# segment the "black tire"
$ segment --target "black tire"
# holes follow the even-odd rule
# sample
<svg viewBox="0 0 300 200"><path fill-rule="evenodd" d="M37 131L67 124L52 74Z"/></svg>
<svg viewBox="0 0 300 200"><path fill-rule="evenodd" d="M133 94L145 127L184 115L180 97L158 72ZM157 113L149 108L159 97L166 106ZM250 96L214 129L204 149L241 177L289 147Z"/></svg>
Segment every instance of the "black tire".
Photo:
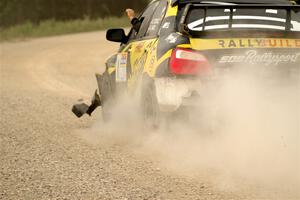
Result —
<svg viewBox="0 0 300 200"><path fill-rule="evenodd" d="M111 112L113 107L114 101L114 94L115 86L114 82L113 75L111 75L106 71L105 71L102 76L101 84L99 90L100 90L102 107L102 116L104 121L106 122L110 120L111 118Z"/></svg>
<svg viewBox="0 0 300 200"><path fill-rule="evenodd" d="M153 129L159 128L160 124L160 113L157 99L156 94L154 82L150 77L144 75L143 79L141 95L141 103L140 101L142 115L143 121L146 128L155 128Z"/></svg>

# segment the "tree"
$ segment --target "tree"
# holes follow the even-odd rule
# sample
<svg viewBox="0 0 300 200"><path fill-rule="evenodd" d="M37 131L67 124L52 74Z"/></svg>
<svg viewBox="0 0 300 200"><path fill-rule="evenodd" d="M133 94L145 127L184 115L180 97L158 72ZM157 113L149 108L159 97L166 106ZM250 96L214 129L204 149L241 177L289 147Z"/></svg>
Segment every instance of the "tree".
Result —
<svg viewBox="0 0 300 200"><path fill-rule="evenodd" d="M0 27L7 27L28 22L28 21L38 25L42 21L51 19L63 21L68 20L78 19L82 19L87 16L92 19L103 17L114 16L121 16L124 14L124 10L128 7L134 8L138 11L140 11L148 4L148 0L80 0L0 0Z"/></svg>

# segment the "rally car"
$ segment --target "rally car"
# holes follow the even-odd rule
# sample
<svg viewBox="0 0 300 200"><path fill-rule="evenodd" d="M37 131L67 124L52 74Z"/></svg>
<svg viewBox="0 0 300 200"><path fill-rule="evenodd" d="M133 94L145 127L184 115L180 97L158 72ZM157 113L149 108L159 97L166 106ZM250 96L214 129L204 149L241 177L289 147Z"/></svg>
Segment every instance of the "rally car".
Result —
<svg viewBox="0 0 300 200"><path fill-rule="evenodd" d="M234 65L241 66L245 63L249 66L268 66L280 70L284 69L285 73L298 76L300 64L300 6L293 2L286 0L217 0L213 1L205 0L153 0L139 17L142 23L138 33L133 29L126 36L123 29L111 29L107 31L107 40L121 43L119 51L107 60L105 73L96 75L98 87L90 106L82 103L73 106L73 112L79 117L86 113L90 115L97 107L101 105L104 120L109 119L111 107L115 104L119 91L126 91L129 95L138 96L142 112L143 118L154 124L158 123L161 113L173 113L184 107L191 106L201 95L201 85L205 85L213 74L220 73Z"/></svg>

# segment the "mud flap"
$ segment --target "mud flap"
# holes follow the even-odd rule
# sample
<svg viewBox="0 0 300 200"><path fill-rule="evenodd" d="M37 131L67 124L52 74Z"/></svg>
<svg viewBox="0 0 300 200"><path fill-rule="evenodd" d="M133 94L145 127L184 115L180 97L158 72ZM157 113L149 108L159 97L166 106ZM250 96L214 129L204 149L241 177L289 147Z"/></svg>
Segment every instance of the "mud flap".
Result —
<svg viewBox="0 0 300 200"><path fill-rule="evenodd" d="M91 102L91 104L89 107L87 104L83 103L73 105L72 110L73 113L79 118L83 116L85 114L91 115L96 108L100 106L101 106L101 102L100 97L96 90Z"/></svg>
<svg viewBox="0 0 300 200"><path fill-rule="evenodd" d="M102 77L103 79L102 75L98 74L95 75L96 77L98 88L100 96L101 94L101 89Z"/></svg>

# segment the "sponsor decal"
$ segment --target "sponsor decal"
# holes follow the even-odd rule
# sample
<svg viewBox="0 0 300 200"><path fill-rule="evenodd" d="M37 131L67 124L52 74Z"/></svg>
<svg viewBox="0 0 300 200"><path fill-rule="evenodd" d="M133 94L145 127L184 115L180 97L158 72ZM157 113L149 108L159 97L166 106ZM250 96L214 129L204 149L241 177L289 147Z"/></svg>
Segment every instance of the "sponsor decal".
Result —
<svg viewBox="0 0 300 200"><path fill-rule="evenodd" d="M155 19L151 19L153 20L151 21L149 26L148 31L152 31L156 30L157 26L160 24L161 18L153 18Z"/></svg>
<svg viewBox="0 0 300 200"><path fill-rule="evenodd" d="M170 26L170 22L165 22L163 26L161 27L164 29L168 29Z"/></svg>
<svg viewBox="0 0 300 200"><path fill-rule="evenodd" d="M287 53L287 54L268 52L263 53L255 50L250 50L241 55L238 55L222 56L218 62L221 63L237 63L258 64L262 64L267 66L270 65L277 65L287 63L295 63L300 62L300 52L294 53Z"/></svg>
<svg viewBox="0 0 300 200"><path fill-rule="evenodd" d="M191 39L191 45L196 49L200 50L219 49L235 49L246 48L250 49L259 48L300 48L300 39L293 39L273 38L234 38L230 39Z"/></svg>
<svg viewBox="0 0 300 200"><path fill-rule="evenodd" d="M116 66L116 82L126 82L127 80L127 63L128 53L120 53L117 55Z"/></svg>
<svg viewBox="0 0 300 200"><path fill-rule="evenodd" d="M172 44L176 43L177 40L179 36L177 34L173 34L173 33L169 35L166 39L167 42Z"/></svg>

